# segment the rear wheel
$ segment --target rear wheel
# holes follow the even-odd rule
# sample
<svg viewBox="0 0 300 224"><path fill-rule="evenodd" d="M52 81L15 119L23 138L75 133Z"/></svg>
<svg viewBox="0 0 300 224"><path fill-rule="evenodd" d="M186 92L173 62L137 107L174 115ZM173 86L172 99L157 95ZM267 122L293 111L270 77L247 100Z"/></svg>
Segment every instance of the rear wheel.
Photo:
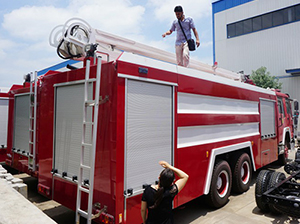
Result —
<svg viewBox="0 0 300 224"><path fill-rule="evenodd" d="M207 201L211 206L215 208L219 208L223 206L228 202L228 198L230 194L232 182L232 178L231 171L229 164L225 161L220 161L215 165L214 169L210 188L210 192L207 197Z"/></svg>
<svg viewBox="0 0 300 224"><path fill-rule="evenodd" d="M248 190L249 189L252 177L252 172L251 161L249 156L247 153L243 153L237 160L237 161L234 168L233 177L233 190L237 193L242 193Z"/></svg>
<svg viewBox="0 0 300 224"><path fill-rule="evenodd" d="M296 153L295 154L295 161L300 161L300 150L297 149Z"/></svg>
<svg viewBox="0 0 300 224"><path fill-rule="evenodd" d="M286 178L285 174L281 172L273 172L270 177L270 180L268 185L268 189L270 189L276 185L276 184L281 182L282 181ZM276 210L276 205L269 204L270 211L275 214L281 213L277 208Z"/></svg>
<svg viewBox="0 0 300 224"><path fill-rule="evenodd" d="M264 212L268 212L269 211L269 207L267 203L263 202L262 198L262 194L266 191L268 190L268 184L270 179L271 173L269 170L262 170L258 175L257 180L256 178L255 194L255 198L257 206L260 210Z"/></svg>

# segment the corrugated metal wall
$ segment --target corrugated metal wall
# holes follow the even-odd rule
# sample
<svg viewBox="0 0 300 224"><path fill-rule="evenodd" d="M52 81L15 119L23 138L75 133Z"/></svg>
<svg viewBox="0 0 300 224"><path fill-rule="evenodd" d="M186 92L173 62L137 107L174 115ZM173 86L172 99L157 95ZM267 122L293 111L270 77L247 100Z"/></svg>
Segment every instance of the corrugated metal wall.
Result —
<svg viewBox="0 0 300 224"><path fill-rule="evenodd" d="M279 81L284 82L283 89L284 92L289 92L292 97L300 99L300 95L298 88L299 77L295 77L285 72L286 69L300 68L300 43L299 39L300 33L300 22L295 22L267 29L248 34L227 39L227 32L226 25L235 22L270 12L300 3L299 0L257 0L214 14L215 50L215 59L218 63L220 67L235 71L243 71L248 74L260 67L265 66L271 74L280 77L287 76Z"/></svg>

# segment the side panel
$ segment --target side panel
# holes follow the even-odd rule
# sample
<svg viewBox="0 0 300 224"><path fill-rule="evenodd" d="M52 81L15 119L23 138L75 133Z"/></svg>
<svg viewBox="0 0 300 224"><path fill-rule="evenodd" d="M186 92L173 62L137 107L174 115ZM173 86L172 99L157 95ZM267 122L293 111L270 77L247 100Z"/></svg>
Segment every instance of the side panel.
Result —
<svg viewBox="0 0 300 224"><path fill-rule="evenodd" d="M210 187L209 183L212 173L214 161L216 158L216 153L212 155L216 150L218 153L225 154L247 148L253 161L253 165L256 169L260 167L260 146L260 127L259 98L264 97L272 101L275 97L275 94L273 95L262 92L256 92L249 89L245 89L220 83L216 83L211 81L198 79L194 77L179 75L178 80L178 137L176 157L176 166L188 173L190 177L186 186L178 196L178 206L196 198L205 193L205 185Z"/></svg>

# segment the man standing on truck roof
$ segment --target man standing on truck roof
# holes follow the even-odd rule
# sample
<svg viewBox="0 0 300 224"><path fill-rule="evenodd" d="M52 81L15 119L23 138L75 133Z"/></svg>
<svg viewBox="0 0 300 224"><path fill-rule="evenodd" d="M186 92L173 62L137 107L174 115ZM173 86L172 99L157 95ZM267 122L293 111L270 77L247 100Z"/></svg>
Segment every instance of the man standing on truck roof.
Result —
<svg viewBox="0 0 300 224"><path fill-rule="evenodd" d="M176 53L177 64L183 66L187 67L189 64L189 50L187 42L187 40L185 39L191 39L191 29L192 29L196 38L196 44L198 48L200 45L199 37L193 20L191 17L185 17L182 6L176 6L174 10L176 16L178 20L174 20L170 29L162 35L163 39L166 35L171 35L176 29L177 33L175 45ZM185 37L180 26L179 22L180 22L183 29L187 38L186 38Z"/></svg>

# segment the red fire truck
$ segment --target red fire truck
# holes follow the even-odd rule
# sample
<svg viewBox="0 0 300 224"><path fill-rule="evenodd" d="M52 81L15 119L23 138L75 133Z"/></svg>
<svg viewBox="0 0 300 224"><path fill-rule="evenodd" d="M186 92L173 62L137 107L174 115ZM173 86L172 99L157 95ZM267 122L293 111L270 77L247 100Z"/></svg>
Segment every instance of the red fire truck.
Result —
<svg viewBox="0 0 300 224"><path fill-rule="evenodd" d="M64 58L85 58L84 67L64 72L49 72L40 79L37 102L36 149L35 167L38 172L38 189L40 193L76 211L78 223L80 215L87 218L89 223L93 219L100 223L141 223L140 210L141 196L146 185L155 183L161 170L158 161L165 160L188 173L190 177L186 186L174 200L174 208L205 194L208 202L217 208L226 204L232 188L237 193L245 192L249 188L252 172L279 159L284 162L289 148L293 147L294 132L293 127L292 100L285 94L244 83L242 75L192 60L189 69L175 65L175 55L91 28L88 24L81 20L77 21L70 20L59 30L55 29L51 35L50 44L57 47L59 55Z"/></svg>
<svg viewBox="0 0 300 224"><path fill-rule="evenodd" d="M0 162L5 162L7 154L7 147L8 145L7 140L8 134L7 136L8 130L8 124L9 104L9 100L11 96L10 92L12 92L21 87L20 85L13 85L8 92L0 92Z"/></svg>
<svg viewBox="0 0 300 224"><path fill-rule="evenodd" d="M23 85L16 89L11 89L9 92L9 107L7 137L7 148L8 148L6 160L5 159L6 164L22 172L27 172L33 176L37 177L37 172L35 159L36 157L35 146L36 148L36 122L37 94L36 94L38 85L37 84L37 77L35 72L35 77L33 80L33 73L25 75L25 80Z"/></svg>

